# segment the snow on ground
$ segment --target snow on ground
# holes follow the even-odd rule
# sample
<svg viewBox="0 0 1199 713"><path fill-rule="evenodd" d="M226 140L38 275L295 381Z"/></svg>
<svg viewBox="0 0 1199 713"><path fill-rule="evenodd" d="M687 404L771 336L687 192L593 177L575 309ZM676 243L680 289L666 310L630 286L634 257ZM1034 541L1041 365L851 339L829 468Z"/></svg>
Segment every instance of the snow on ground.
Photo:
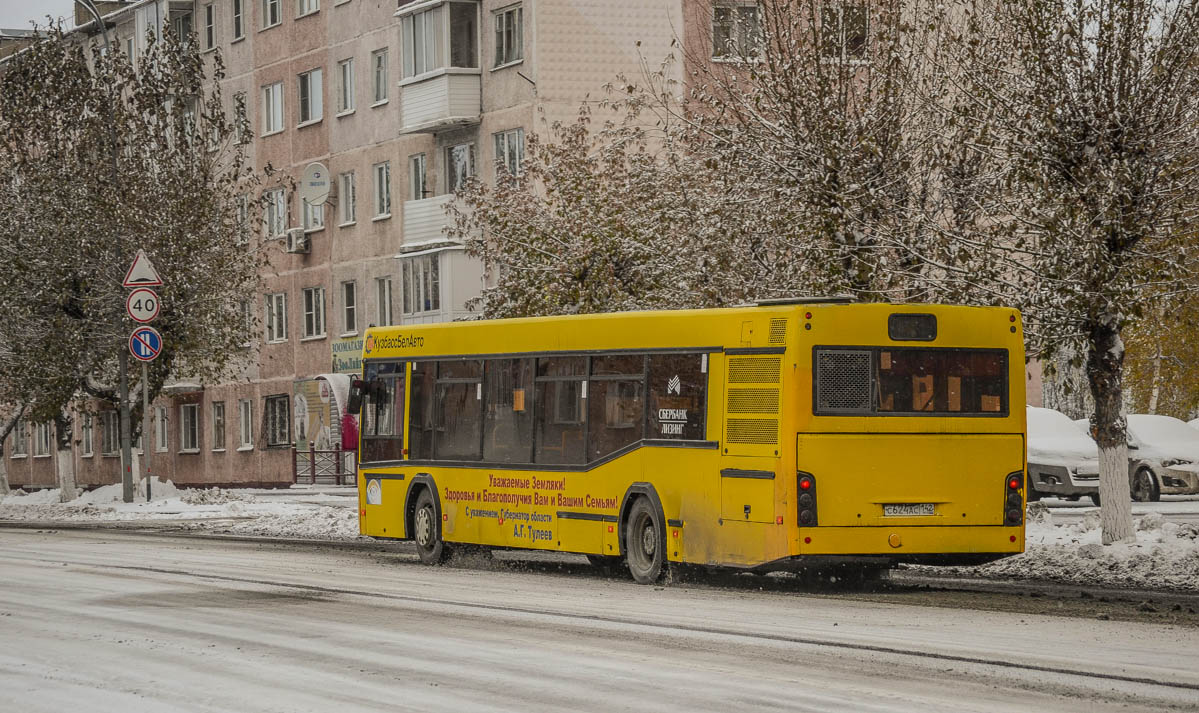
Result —
<svg viewBox="0 0 1199 713"><path fill-rule="evenodd" d="M171 482L156 481L152 488L153 499L124 504L120 484L98 488L67 504L58 503L59 490L47 490L27 494L17 491L0 501L0 520L168 524L195 532L343 541L359 539L355 496L352 488L296 488L272 491L205 489L177 490ZM1175 503L1137 503L1136 542L1102 546L1098 508L1081 511L1046 507L1040 502L1031 506L1024 554L974 568L915 568L927 572L991 578L1047 581L1092 586L1199 591L1199 524L1167 521L1162 513L1199 513L1199 501L1189 499Z"/></svg>

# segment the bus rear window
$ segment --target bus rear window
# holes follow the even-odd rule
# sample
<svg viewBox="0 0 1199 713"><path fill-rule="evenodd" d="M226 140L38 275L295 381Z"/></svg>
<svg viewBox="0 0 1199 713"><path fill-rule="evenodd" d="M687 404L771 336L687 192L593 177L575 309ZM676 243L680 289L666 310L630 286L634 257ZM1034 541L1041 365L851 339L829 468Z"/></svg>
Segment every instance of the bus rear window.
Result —
<svg viewBox="0 0 1199 713"><path fill-rule="evenodd" d="M821 415L930 415L1005 416L1008 412L1007 354L1006 350L906 348L818 348L816 352L814 413Z"/></svg>

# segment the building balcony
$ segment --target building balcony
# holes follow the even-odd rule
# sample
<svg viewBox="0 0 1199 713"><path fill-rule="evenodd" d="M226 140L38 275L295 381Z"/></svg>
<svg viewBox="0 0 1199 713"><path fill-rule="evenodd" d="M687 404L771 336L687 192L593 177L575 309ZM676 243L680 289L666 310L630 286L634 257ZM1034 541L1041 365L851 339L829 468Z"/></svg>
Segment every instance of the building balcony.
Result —
<svg viewBox="0 0 1199 713"><path fill-rule="evenodd" d="M406 201L403 205L403 251L435 246L449 241L444 229L450 224L450 218L446 215L445 208L454 198L452 193L420 200Z"/></svg>
<svg viewBox="0 0 1199 713"><path fill-rule="evenodd" d="M481 111L481 79L479 69L448 67L403 80L400 84L402 116L400 133L409 133L438 131L457 126L471 125L479 123Z"/></svg>

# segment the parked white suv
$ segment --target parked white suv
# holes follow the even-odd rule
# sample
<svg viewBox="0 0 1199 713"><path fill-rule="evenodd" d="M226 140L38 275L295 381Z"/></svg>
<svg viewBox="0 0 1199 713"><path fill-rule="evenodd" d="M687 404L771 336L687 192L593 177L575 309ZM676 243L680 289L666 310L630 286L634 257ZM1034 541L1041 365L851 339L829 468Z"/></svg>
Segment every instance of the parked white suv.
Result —
<svg viewBox="0 0 1199 713"><path fill-rule="evenodd" d="M1185 422L1169 416L1135 414L1128 416L1129 469L1133 500L1138 501L1158 501L1162 494L1199 494L1199 434Z"/></svg>
<svg viewBox="0 0 1199 713"><path fill-rule="evenodd" d="M1028 475L1027 500L1035 501L1045 494L1075 500L1086 495L1099 505L1098 485L1099 481L1098 450L1094 440L1083 432L1065 415L1055 410L1029 406L1027 410L1027 431Z"/></svg>

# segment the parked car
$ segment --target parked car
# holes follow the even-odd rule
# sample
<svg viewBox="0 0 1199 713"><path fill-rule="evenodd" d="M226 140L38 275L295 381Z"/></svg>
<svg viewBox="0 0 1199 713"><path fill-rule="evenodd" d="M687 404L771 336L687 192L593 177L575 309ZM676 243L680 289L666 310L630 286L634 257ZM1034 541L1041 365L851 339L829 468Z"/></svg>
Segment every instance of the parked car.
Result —
<svg viewBox="0 0 1199 713"><path fill-rule="evenodd" d="M1139 501L1158 501L1162 494L1199 494L1199 433L1179 419L1167 416L1135 414L1128 416L1129 468L1133 500Z"/></svg>
<svg viewBox="0 0 1199 713"><path fill-rule="evenodd" d="M1028 472L1027 500L1034 501L1047 494L1076 501L1082 496L1089 496L1098 506L1099 502L1098 485L1099 481L1098 450L1095 441L1066 416L1056 410L1029 406L1027 410L1027 432Z"/></svg>
<svg viewBox="0 0 1199 713"><path fill-rule="evenodd" d="M1194 428L1198 431L1199 431L1199 418L1198 418L1188 422L1188 425Z"/></svg>

